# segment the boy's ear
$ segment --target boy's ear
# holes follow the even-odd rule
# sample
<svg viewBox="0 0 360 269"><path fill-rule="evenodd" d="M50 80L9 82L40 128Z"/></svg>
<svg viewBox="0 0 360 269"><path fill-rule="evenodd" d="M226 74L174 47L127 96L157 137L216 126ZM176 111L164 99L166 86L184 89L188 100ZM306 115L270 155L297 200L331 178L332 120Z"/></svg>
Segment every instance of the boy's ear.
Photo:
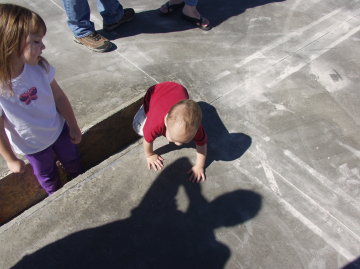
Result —
<svg viewBox="0 0 360 269"><path fill-rule="evenodd" d="M164 123L167 128L167 120L168 114L166 114L164 118Z"/></svg>

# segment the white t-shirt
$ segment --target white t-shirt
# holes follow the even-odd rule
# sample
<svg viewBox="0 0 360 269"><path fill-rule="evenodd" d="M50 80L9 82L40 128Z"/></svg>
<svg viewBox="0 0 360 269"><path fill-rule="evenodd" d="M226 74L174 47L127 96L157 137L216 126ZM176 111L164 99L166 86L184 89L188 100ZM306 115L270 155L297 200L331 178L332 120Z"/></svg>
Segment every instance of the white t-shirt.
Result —
<svg viewBox="0 0 360 269"><path fill-rule="evenodd" d="M15 152L23 155L36 153L45 149L54 143L61 133L65 121L61 115L57 111L50 83L54 80L55 70L52 66L49 66L49 71L38 65L34 66L25 64L22 72L19 76L12 80L12 86L14 93L11 97L4 94L0 94L0 116L4 115L4 120L5 130L11 144Z"/></svg>

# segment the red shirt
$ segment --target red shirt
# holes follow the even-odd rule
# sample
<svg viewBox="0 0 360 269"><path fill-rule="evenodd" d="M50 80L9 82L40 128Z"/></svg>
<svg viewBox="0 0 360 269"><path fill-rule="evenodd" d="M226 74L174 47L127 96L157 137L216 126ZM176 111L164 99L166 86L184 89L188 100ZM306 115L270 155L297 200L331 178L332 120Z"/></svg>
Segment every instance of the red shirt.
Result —
<svg viewBox="0 0 360 269"><path fill-rule="evenodd" d="M147 142L151 143L158 137L162 135L165 136L166 134L166 127L164 122L164 118L171 108L174 105L180 101L186 99L190 99L187 91L182 85L172 82L164 82L155 85L149 88L144 98L144 110L147 118L143 130L144 137ZM206 132L201 124L199 128L193 139L196 145L201 146L207 143L207 139Z"/></svg>

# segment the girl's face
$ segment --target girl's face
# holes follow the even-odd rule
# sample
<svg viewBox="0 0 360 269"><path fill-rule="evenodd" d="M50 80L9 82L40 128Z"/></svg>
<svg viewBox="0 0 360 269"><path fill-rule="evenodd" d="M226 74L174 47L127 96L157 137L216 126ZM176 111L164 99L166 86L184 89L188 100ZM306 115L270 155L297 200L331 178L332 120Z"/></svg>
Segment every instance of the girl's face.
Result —
<svg viewBox="0 0 360 269"><path fill-rule="evenodd" d="M40 56L45 48L45 47L42 40L43 40L44 35L42 35L39 33L37 34L30 34L26 37L25 44L21 57L22 61L25 63L32 65L37 65L40 59Z"/></svg>

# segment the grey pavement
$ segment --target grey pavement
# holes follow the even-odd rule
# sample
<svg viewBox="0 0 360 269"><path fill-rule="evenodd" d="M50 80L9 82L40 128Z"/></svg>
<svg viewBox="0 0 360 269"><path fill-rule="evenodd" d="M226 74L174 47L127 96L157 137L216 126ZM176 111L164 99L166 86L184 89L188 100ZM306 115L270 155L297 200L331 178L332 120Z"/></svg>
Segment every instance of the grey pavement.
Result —
<svg viewBox="0 0 360 269"><path fill-rule="evenodd" d="M108 36L117 47L114 51L103 54L94 53L74 43L65 23L66 18L59 1L38 0L34 1L17 0L12 2L21 4L39 12L48 25L45 56L57 69L56 78L70 99L82 129L90 126L105 113L115 111L120 104L143 95L148 87L158 82L169 80L178 82L186 86L194 100L199 101L204 113L204 124L209 136L209 153L206 172L208 181L200 184L186 182L186 172L194 161L196 153L191 145L180 148L169 145L164 138L157 140L155 146L165 159L165 170L157 172L147 170L140 140L67 184L55 194L34 206L0 228L0 268L125 268L342 268L352 262L347 268L360 268L360 89L360 1L302 0L266 1L214 0L200 1L199 9L215 26L210 32L204 32L182 21L178 12L168 17L159 17L157 9L163 1L121 1L125 7L134 7L137 18ZM101 29L101 18L91 1L93 22Z"/></svg>

